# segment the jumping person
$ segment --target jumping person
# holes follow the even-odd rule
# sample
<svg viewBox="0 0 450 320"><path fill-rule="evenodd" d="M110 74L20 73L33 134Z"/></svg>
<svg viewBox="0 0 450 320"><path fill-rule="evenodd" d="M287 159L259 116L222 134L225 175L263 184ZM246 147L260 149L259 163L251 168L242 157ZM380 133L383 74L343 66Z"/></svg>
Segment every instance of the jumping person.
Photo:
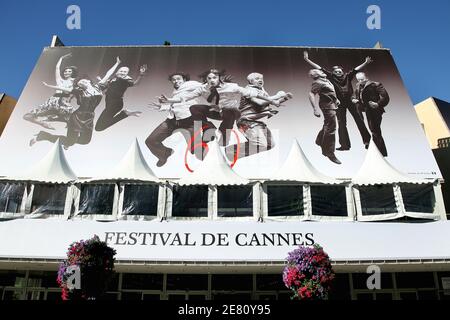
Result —
<svg viewBox="0 0 450 320"><path fill-rule="evenodd" d="M30 147L38 141L49 141L55 143L59 138L65 149L67 149L75 144L87 144L91 141L93 130L93 125L96 107L100 104L108 80L114 73L114 72L120 63L119 57L116 58L116 63L105 75L98 83L93 84L89 78L85 77L78 79L73 83L77 86L73 89L73 93L77 100L79 106L77 110L72 113L68 122L67 131L66 136L58 135L54 135L44 131L40 131L30 142Z"/></svg>
<svg viewBox="0 0 450 320"><path fill-rule="evenodd" d="M247 141L239 145L239 151L237 158L245 157L272 149L275 144L271 131L263 120L265 117L269 118L279 112L270 108L270 102L255 98L250 98L242 97L240 103L239 110L241 114L237 122L237 127L243 134ZM259 95L264 96L269 99L276 100L280 104L292 98L292 94L279 91L276 95L270 96L264 88L264 78L262 74L254 72L249 74L247 77L248 84L246 88L251 88L257 91ZM231 145L226 147L226 155L230 161L234 160L238 146L236 145Z"/></svg>
<svg viewBox="0 0 450 320"><path fill-rule="evenodd" d="M95 127L95 131L102 131L110 127L116 123L130 116L138 116L142 113L139 111L130 111L126 109L123 109L124 104L123 97L127 89L138 84L147 71L147 65L142 65L139 69L139 74L135 81L129 75L129 68L125 66L119 68L113 78L107 82L106 86L105 101L105 108L97 120Z"/></svg>
<svg viewBox="0 0 450 320"><path fill-rule="evenodd" d="M73 97L72 92L75 78L77 77L78 69L74 66L65 67L61 73L61 66L63 61L71 56L71 53L61 56L56 65L55 72L55 77L56 85L50 85L45 82L42 83L48 87L56 90L55 93L42 104L24 115L24 119L48 129L53 129L55 128L46 121L60 121L67 122L74 109L70 102ZM40 119L46 116L46 120Z"/></svg>
<svg viewBox="0 0 450 320"><path fill-rule="evenodd" d="M332 71L330 71L313 62L309 59L308 52L304 50L304 58L306 62L316 69L322 70L333 85L338 99L339 99L340 103L336 113L338 124L339 141L340 145L336 150L343 151L351 149L351 144L347 128L347 124L346 111L348 110L352 116L356 124L366 148L368 148L370 140L370 135L365 125L363 115L355 106L352 102L353 89L352 82L356 73L364 68L373 61L370 57L366 57L365 61L360 65L345 74L341 66L333 66Z"/></svg>
<svg viewBox="0 0 450 320"><path fill-rule="evenodd" d="M366 114L368 125L372 135L372 139L383 156L388 157L387 149L382 135L381 128L382 117L386 107L388 104L390 99L385 87L379 82L370 81L364 72L360 72L355 75L358 82L354 95L353 103L362 107L362 109Z"/></svg>
<svg viewBox="0 0 450 320"><path fill-rule="evenodd" d="M191 145L190 153L195 153L196 157L201 160L206 149L201 152L195 151L194 147L196 143L193 138L194 136L194 120L191 114L190 109L191 105L199 103L196 98L188 101L184 101L177 103L152 103L151 105L157 107L160 111L168 110L167 118L153 130L151 134L146 138L145 143L151 152L158 158L157 165L159 167L163 166L174 152L174 150L164 145L163 141L172 135L178 130L182 133L187 143ZM186 94L202 86L200 82L191 80L189 75L182 72L177 72L169 75L169 81L172 83L174 90L172 94L173 98L181 98Z"/></svg>
<svg viewBox="0 0 450 320"><path fill-rule="evenodd" d="M313 79L312 88L309 94L309 99L312 106L315 117L320 117L320 113L319 109L321 110L324 117L324 123L322 128L318 134L315 143L321 147L323 155L327 157L333 162L337 164L342 164L335 155L335 151L336 115L336 111L339 104L333 84L328 80L325 73L319 69L313 69L309 71L309 76Z"/></svg>

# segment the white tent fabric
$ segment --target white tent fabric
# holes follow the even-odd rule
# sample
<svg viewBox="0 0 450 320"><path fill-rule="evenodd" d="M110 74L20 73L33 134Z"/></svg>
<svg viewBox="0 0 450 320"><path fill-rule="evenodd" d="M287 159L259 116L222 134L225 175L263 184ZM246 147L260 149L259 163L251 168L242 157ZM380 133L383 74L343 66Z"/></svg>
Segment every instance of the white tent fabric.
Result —
<svg viewBox="0 0 450 320"><path fill-rule="evenodd" d="M77 177L71 168L65 156L64 151L58 139L54 144L52 148L43 159L32 167L21 176L4 178L5 180L26 181L31 181L47 183L68 183L77 180Z"/></svg>
<svg viewBox="0 0 450 320"><path fill-rule="evenodd" d="M337 184L341 182L333 178L320 173L307 158L297 140L295 139L292 144L290 151L287 158L281 167L273 173L271 175L268 179L270 181L279 181L302 182L333 184Z"/></svg>
<svg viewBox="0 0 450 320"><path fill-rule="evenodd" d="M203 161L193 173L189 172L183 175L177 183L180 185L219 185L217 186L226 185L244 185L249 183L249 181L235 173L225 159L216 140L208 144L209 152Z"/></svg>
<svg viewBox="0 0 450 320"><path fill-rule="evenodd" d="M370 144L363 163L361 167L352 180L352 183L358 185L392 184L399 183L410 183L419 184L432 183L432 181L421 179L417 179L399 171L390 164L382 155L372 140Z"/></svg>
<svg viewBox="0 0 450 320"><path fill-rule="evenodd" d="M125 155L115 168L103 176L95 177L88 180L91 181L119 180L141 181L152 182L159 182L160 180L153 172L145 160L138 142L137 138L132 144Z"/></svg>

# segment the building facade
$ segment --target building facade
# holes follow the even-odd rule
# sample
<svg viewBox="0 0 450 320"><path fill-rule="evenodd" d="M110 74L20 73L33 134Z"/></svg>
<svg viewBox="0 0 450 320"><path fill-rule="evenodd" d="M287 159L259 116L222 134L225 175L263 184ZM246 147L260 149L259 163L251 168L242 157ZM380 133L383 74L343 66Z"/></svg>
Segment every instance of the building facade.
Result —
<svg viewBox="0 0 450 320"><path fill-rule="evenodd" d="M46 47L0 139L0 150L9 152L0 161L0 298L5 299L57 299L59 292L55 285L56 271L70 243L97 235L117 250L116 277L106 296L111 299L144 300L289 299L289 291L282 285L282 272L288 252L300 245L321 244L332 260L337 276L331 299L447 299L450 264L449 228L441 188L442 176L411 106L389 50L281 47L165 47ZM367 288L366 281L372 268L380 271L381 287L375 291Z"/></svg>

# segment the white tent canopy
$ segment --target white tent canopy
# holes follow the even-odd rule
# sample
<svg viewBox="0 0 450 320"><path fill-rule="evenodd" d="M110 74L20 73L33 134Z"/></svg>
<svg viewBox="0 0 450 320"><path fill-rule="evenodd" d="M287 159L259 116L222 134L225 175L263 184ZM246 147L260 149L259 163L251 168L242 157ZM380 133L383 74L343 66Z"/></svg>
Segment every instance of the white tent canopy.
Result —
<svg viewBox="0 0 450 320"><path fill-rule="evenodd" d="M15 177L8 177L7 180L26 181L32 181L48 183L68 183L77 180L77 177L71 168L65 156L64 151L58 139L54 144L51 150L47 154L47 155L22 175Z"/></svg>
<svg viewBox="0 0 450 320"><path fill-rule="evenodd" d="M353 184L360 185L390 184L403 183L425 184L431 182L428 180L415 178L399 171L390 164L382 155L372 140L370 144L363 163L361 167L352 180Z"/></svg>
<svg viewBox="0 0 450 320"><path fill-rule="evenodd" d="M209 144L209 152L203 161L193 173L189 172L185 173L178 182L178 184L183 185L244 185L249 183L249 181L235 173L225 159L217 142L215 140Z"/></svg>
<svg viewBox="0 0 450 320"><path fill-rule="evenodd" d="M292 144L290 151L287 158L281 167L273 173L268 179L270 181L280 181L303 182L334 184L340 183L338 180L320 173L307 158L297 140L295 139Z"/></svg>
<svg viewBox="0 0 450 320"><path fill-rule="evenodd" d="M134 180L138 181L155 182L160 182L159 178L156 176L148 165L143 155L138 142L137 138L132 144L125 155L119 163L109 172L102 176L92 178L88 181L120 180Z"/></svg>

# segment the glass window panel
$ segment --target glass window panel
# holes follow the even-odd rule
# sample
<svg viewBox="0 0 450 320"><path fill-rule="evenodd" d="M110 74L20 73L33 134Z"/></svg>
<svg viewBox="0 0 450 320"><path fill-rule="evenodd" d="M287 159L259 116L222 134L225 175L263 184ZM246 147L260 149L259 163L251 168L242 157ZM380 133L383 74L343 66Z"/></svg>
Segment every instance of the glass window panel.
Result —
<svg viewBox="0 0 450 320"><path fill-rule="evenodd" d="M376 300L380 300L389 301L393 300L393 296L392 293L376 293Z"/></svg>
<svg viewBox="0 0 450 320"><path fill-rule="evenodd" d="M401 292L400 295L400 300L417 300L417 297L416 292Z"/></svg>
<svg viewBox="0 0 450 320"><path fill-rule="evenodd" d="M235 301L250 300L252 296L251 293L218 293L213 295L213 300L224 300Z"/></svg>
<svg viewBox="0 0 450 320"><path fill-rule="evenodd" d="M406 211L411 212L434 213L435 199L433 185L422 185L410 184L400 185L403 201Z"/></svg>
<svg viewBox="0 0 450 320"><path fill-rule="evenodd" d="M352 275L353 285L354 289L368 289L367 285L367 281L370 276L374 274L372 273L353 273ZM380 277L381 283L380 282L381 288L382 289L389 289L393 288L392 278L392 274L390 273L381 273Z"/></svg>
<svg viewBox="0 0 450 320"><path fill-rule="evenodd" d="M261 294L258 296L258 300L262 300L267 301L276 300L276 295L274 294Z"/></svg>
<svg viewBox="0 0 450 320"><path fill-rule="evenodd" d="M126 184L124 190L124 195L123 208L122 213L128 215L143 215L156 216L158 207L158 197L159 187L158 185L146 184L141 185L133 184Z"/></svg>
<svg viewBox="0 0 450 320"><path fill-rule="evenodd" d="M5 290L3 297L3 299L8 301L15 300L22 300L23 291L21 290Z"/></svg>
<svg viewBox="0 0 450 320"><path fill-rule="evenodd" d="M283 279L281 274L257 274L256 276L257 290L287 290L286 286L284 284Z"/></svg>
<svg viewBox="0 0 450 320"><path fill-rule="evenodd" d="M437 291L431 290L420 290L416 293L418 294L418 299L421 300L437 300L438 298Z"/></svg>
<svg viewBox="0 0 450 320"><path fill-rule="evenodd" d="M450 278L450 272L439 272L437 273L438 279L439 289L443 290L442 278Z"/></svg>
<svg viewBox="0 0 450 320"><path fill-rule="evenodd" d="M382 214L397 213L397 208L394 195L393 186L391 185L376 185L374 186L359 186L359 192L361 201L362 211L362 215L377 215Z"/></svg>
<svg viewBox="0 0 450 320"><path fill-rule="evenodd" d="M357 300L373 300L374 298L373 299L373 294L371 293L361 293L357 294Z"/></svg>
<svg viewBox="0 0 450 320"><path fill-rule="evenodd" d="M118 289L119 278L119 274L118 273L114 273L111 278L110 280L107 284L107 291L117 291Z"/></svg>
<svg viewBox="0 0 450 320"><path fill-rule="evenodd" d="M252 186L222 186L218 188L218 217L244 217L253 215L253 197Z"/></svg>
<svg viewBox="0 0 450 320"><path fill-rule="evenodd" d="M25 189L25 185L17 183L0 183L0 212L16 213L20 212L20 208Z"/></svg>
<svg viewBox="0 0 450 320"><path fill-rule="evenodd" d="M172 217L208 217L208 186L173 186L173 198Z"/></svg>
<svg viewBox="0 0 450 320"><path fill-rule="evenodd" d="M138 292L122 292L121 296L121 300L130 301L142 300L142 293Z"/></svg>
<svg viewBox="0 0 450 320"><path fill-rule="evenodd" d="M442 300L450 301L450 293L449 293L442 291L440 292L439 293L439 299Z"/></svg>
<svg viewBox="0 0 450 320"><path fill-rule="evenodd" d="M398 288L434 288L435 286L434 277L432 272L400 272L396 274L396 280Z"/></svg>
<svg viewBox="0 0 450 320"><path fill-rule="evenodd" d="M170 290L208 290L208 275L204 274L203 275L197 274L167 274L167 289Z"/></svg>
<svg viewBox="0 0 450 320"><path fill-rule="evenodd" d="M253 282L252 275L212 275L212 290L252 290L253 286Z"/></svg>
<svg viewBox="0 0 450 320"><path fill-rule="evenodd" d="M189 294L188 296L188 300L197 301L205 301L206 299L206 295L202 294Z"/></svg>
<svg viewBox="0 0 450 320"><path fill-rule="evenodd" d="M268 216L291 216L302 215L304 214L303 201L303 186L267 186L268 196Z"/></svg>
<svg viewBox="0 0 450 320"><path fill-rule="evenodd" d="M329 216L348 216L347 209L346 190L344 186L331 186L325 185L323 186L311 186L310 189L311 193L312 209L312 215Z"/></svg>
<svg viewBox="0 0 450 320"><path fill-rule="evenodd" d="M90 214L111 215L113 206L114 196L114 184L107 184L103 185L97 184L81 184L81 191L79 209L80 214Z"/></svg>
<svg viewBox="0 0 450 320"><path fill-rule="evenodd" d="M340 274L335 274L335 275L329 295L329 300L351 300L350 290L349 275L350 274L338 273Z"/></svg>
<svg viewBox="0 0 450 320"><path fill-rule="evenodd" d="M24 279L25 275L25 273L23 272L3 270L0 270L0 286L15 286L16 282L16 278L23 279Z"/></svg>
<svg viewBox="0 0 450 320"><path fill-rule="evenodd" d="M31 209L31 213L59 214L64 214L64 210L66 199L67 189L67 185L60 185L54 184L50 185L42 184L36 184L34 187L32 203Z"/></svg>
<svg viewBox="0 0 450 320"><path fill-rule="evenodd" d="M163 274L138 274L124 273L122 279L122 289L135 289L158 290L162 290L163 286Z"/></svg>
<svg viewBox="0 0 450 320"><path fill-rule="evenodd" d="M291 293L279 293L278 296L278 300L291 300Z"/></svg>
<svg viewBox="0 0 450 320"><path fill-rule="evenodd" d="M47 294L46 300L55 301L61 301L62 299L62 294L59 290L59 292L48 291Z"/></svg>
<svg viewBox="0 0 450 320"><path fill-rule="evenodd" d="M160 300L160 295L158 294L144 294L143 296L143 300L148 301L156 301Z"/></svg>
<svg viewBox="0 0 450 320"><path fill-rule="evenodd" d="M102 296L101 296L99 300L112 301L118 300L118 294L116 293L106 293Z"/></svg>

